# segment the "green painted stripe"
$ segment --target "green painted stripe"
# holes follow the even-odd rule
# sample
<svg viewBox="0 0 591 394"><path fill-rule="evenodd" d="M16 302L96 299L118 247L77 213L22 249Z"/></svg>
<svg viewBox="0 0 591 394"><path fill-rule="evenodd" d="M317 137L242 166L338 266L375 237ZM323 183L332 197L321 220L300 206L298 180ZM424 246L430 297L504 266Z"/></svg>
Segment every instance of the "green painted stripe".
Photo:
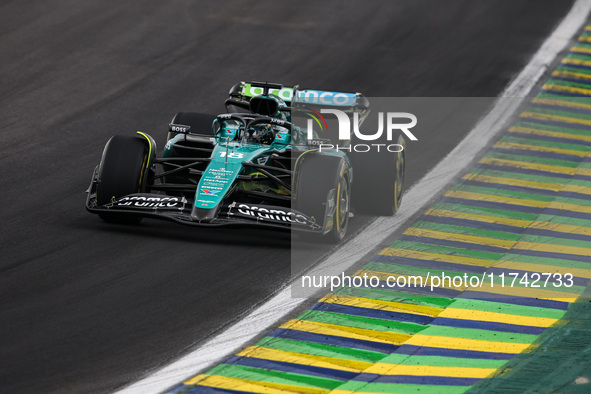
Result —
<svg viewBox="0 0 591 394"><path fill-rule="evenodd" d="M572 225L584 227L591 227L591 220L557 216L541 214L538 219L539 221L548 222L552 222L562 224Z"/></svg>
<svg viewBox="0 0 591 394"><path fill-rule="evenodd" d="M497 261L502 257L501 253L488 252L454 247L436 246L419 242L409 241L396 241L390 246L393 248L405 249L419 251L442 254L454 255L479 258Z"/></svg>
<svg viewBox="0 0 591 394"><path fill-rule="evenodd" d="M565 57L565 59L576 60L588 61L591 57L591 55L587 55L578 53L568 53Z"/></svg>
<svg viewBox="0 0 591 394"><path fill-rule="evenodd" d="M566 246L586 248L591 248L591 242L562 238L558 238L546 236L524 234L519 241L522 242L528 242L546 244L553 245Z"/></svg>
<svg viewBox="0 0 591 394"><path fill-rule="evenodd" d="M342 296L347 296L393 302L403 302L412 305L418 305L437 308L444 308L454 303L455 300L434 295L425 295L411 294L407 292L397 291L388 289L374 288L355 288L341 288L336 293Z"/></svg>
<svg viewBox="0 0 591 394"><path fill-rule="evenodd" d="M544 98L559 99L562 101L569 101L574 103L589 104L591 103L591 98L587 97L567 96L562 95L554 93L552 93L542 92L535 96L539 98Z"/></svg>
<svg viewBox="0 0 591 394"><path fill-rule="evenodd" d="M208 371L206 374L257 381L292 385L304 387L319 387L327 389L333 389L341 385L343 382L339 380L325 378L302 374L275 371L270 369L263 369L239 365L221 364Z"/></svg>
<svg viewBox="0 0 591 394"><path fill-rule="evenodd" d="M543 108L541 107L531 106L524 112L531 112L535 113L551 115L563 117L567 117L581 119L591 120L591 116L581 113L577 112L573 112L565 110L558 110ZM591 88L591 84L583 84Z"/></svg>
<svg viewBox="0 0 591 394"><path fill-rule="evenodd" d="M516 241L520 238L520 234L499 231L478 229L479 228L466 227L454 225L450 225L441 223L426 222L422 221L418 221L411 227L416 228L420 228L450 233L480 236L489 238Z"/></svg>
<svg viewBox="0 0 591 394"><path fill-rule="evenodd" d="M538 123L525 121L521 121L514 124L515 127L519 127L532 128L542 130L575 135L586 136L591 136L591 130L580 129L576 129ZM550 95L544 95L544 98L563 99L563 96L550 97L546 97ZM566 101L573 101L571 100L563 100ZM590 102L586 104L591 104Z"/></svg>
<svg viewBox="0 0 591 394"><path fill-rule="evenodd" d="M580 198L562 197L560 196L555 198L554 202L559 203L563 203L580 205L585 206L591 206L591 199Z"/></svg>
<svg viewBox="0 0 591 394"><path fill-rule="evenodd" d="M580 74L590 75L591 77L591 70L584 69L580 68L571 67L567 65L562 65L558 67L557 66L556 71L563 72L575 73Z"/></svg>
<svg viewBox="0 0 591 394"><path fill-rule="evenodd" d="M471 368L499 368L507 362L506 360L476 359L438 356L422 356L399 354L394 353L387 356L379 362L388 364L411 365L431 366L442 367L456 367L460 368L464 367Z"/></svg>
<svg viewBox="0 0 591 394"><path fill-rule="evenodd" d="M540 307L526 306L490 301L459 298L453 303L453 308L474 310L488 312L495 312L510 315L533 317L539 317L559 319L563 316L565 312L564 310Z"/></svg>
<svg viewBox="0 0 591 394"><path fill-rule="evenodd" d="M496 152L488 152L484 157L490 158L494 158L498 159L520 161L525 162L542 164L556 166L573 168L577 168L580 162L572 161L555 159L551 159L542 157L526 156L515 154L504 153Z"/></svg>
<svg viewBox="0 0 591 394"><path fill-rule="evenodd" d="M571 48L583 48L590 49L591 51L591 45L584 43L580 42L576 42Z"/></svg>
<svg viewBox="0 0 591 394"><path fill-rule="evenodd" d="M591 84L589 84L578 82L574 82L555 79L551 78L545 84L552 85L560 86L587 89L591 89Z"/></svg>
<svg viewBox="0 0 591 394"><path fill-rule="evenodd" d="M538 217L536 214L524 213L484 207L475 207L466 205L449 203L437 203L432 206L433 209L446 210L465 213L474 214L493 216L512 219L525 220L533 221Z"/></svg>
<svg viewBox="0 0 591 394"><path fill-rule="evenodd" d="M547 176L537 175L533 175L511 172L480 168L476 168L470 172L470 174L481 175L508 179L512 179L553 184L558 186L569 185L576 185L580 186L591 187L591 181L569 179L565 178ZM522 214L518 214L520 218Z"/></svg>
<svg viewBox="0 0 591 394"><path fill-rule="evenodd" d="M383 353L366 350L316 343L283 338L271 337L265 337L254 345L274 349L300 353L311 354L328 357L345 359L357 361L376 362L384 357Z"/></svg>
<svg viewBox="0 0 591 394"><path fill-rule="evenodd" d="M449 394L458 394L463 393L470 387L462 386L428 385L389 383L370 383L358 381L350 381L338 387L339 390L350 391L355 391L377 393L416 394L440 394L444 393Z"/></svg>
<svg viewBox="0 0 591 394"><path fill-rule="evenodd" d="M485 187L468 185L464 184L459 184L451 188L451 190L469 192L483 194L491 196L497 196L531 200L543 202L551 202L556 198L553 196L543 195L531 193L521 192L516 191Z"/></svg>
<svg viewBox="0 0 591 394"><path fill-rule="evenodd" d="M513 137L509 135L501 138L500 140L501 142L510 143L521 144L530 146L534 146L565 149L571 150L575 150L583 152L591 151L591 147L578 144L563 143L559 143L550 141L540 140L536 139L536 135L532 135L526 138Z"/></svg>
<svg viewBox="0 0 591 394"><path fill-rule="evenodd" d="M425 329L426 326L414 323L406 322L401 322L390 320L364 317L339 313L313 310L309 310L300 315L297 319L315 322L324 323L357 328L388 332L394 332L404 334L414 334Z"/></svg>
<svg viewBox="0 0 591 394"><path fill-rule="evenodd" d="M364 269L392 274L404 275L419 276L425 277L429 274L432 276L444 273L449 276L461 276L466 273L463 271L455 271L443 269L418 267L405 265L399 263L395 264L391 264L378 262L372 262L365 266ZM411 282L410 286L412 286L414 282ZM425 288L429 285L425 283ZM475 276L480 276L476 274L472 274ZM416 282L419 284L422 282Z"/></svg>
<svg viewBox="0 0 591 394"><path fill-rule="evenodd" d="M509 253L502 257L502 261L512 261L532 264L547 265L551 267L571 268L576 269L590 269L589 263L572 260L561 259L544 257L521 255ZM555 272L554 269L549 268L550 272Z"/></svg>
<svg viewBox="0 0 591 394"><path fill-rule="evenodd" d="M505 332L480 329L451 327L431 325L422 331L421 334L424 335L459 338L466 339L482 340L495 342L516 343L521 343L525 344L532 343L539 335L529 334L509 333Z"/></svg>

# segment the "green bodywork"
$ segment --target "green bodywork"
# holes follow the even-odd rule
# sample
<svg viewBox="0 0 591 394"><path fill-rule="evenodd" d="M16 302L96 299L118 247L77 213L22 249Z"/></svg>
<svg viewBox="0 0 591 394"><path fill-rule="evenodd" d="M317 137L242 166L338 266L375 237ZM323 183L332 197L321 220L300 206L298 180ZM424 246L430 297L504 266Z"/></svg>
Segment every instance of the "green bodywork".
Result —
<svg viewBox="0 0 591 394"><path fill-rule="evenodd" d="M296 144L292 141L305 141L306 135L299 127L292 125L291 129L281 126L280 122L288 121L288 116L279 110L273 119L278 119L280 131L276 132L273 141L269 144L248 141L243 137L245 129L251 129L232 120L219 117L212 125L214 147L207 167L202 174L197 187L194 199L194 212L199 212L195 217L198 221L212 219L226 197L236 188L249 191L272 192L283 195L290 195L291 191L284 187L272 182L266 182L267 176L253 167L249 168L248 163L267 165L272 154L290 151L301 154L305 152L317 149L304 144ZM173 157L173 144L186 137L182 134L178 134L169 140L164 149L163 158ZM350 169L351 164L347 155L339 151L325 151L323 155L341 157ZM253 180L238 179L240 175L255 176Z"/></svg>

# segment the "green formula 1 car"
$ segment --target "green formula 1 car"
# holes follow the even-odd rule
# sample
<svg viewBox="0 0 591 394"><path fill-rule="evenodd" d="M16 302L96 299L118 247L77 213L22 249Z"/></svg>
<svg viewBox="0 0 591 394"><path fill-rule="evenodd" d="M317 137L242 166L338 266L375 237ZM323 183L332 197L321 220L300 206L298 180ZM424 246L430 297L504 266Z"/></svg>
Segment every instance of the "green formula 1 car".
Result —
<svg viewBox="0 0 591 394"><path fill-rule="evenodd" d="M225 104L228 113L216 115L188 112L177 113L169 126L168 138L162 153L159 157L154 139L146 133L113 136L106 144L100 162L95 169L87 193L86 208L108 222L137 223L144 217L164 219L187 225L201 226L250 225L297 230L338 242L344 237L354 204L356 212L386 215L394 215L400 204L405 165L402 136L399 140L400 152L377 155L359 154L331 148L327 139L311 138L311 131L296 125L295 116L301 108L313 110L314 105L337 108L357 119L362 119L369 112L367 99L359 94L301 90L268 83L240 82L233 87Z"/></svg>

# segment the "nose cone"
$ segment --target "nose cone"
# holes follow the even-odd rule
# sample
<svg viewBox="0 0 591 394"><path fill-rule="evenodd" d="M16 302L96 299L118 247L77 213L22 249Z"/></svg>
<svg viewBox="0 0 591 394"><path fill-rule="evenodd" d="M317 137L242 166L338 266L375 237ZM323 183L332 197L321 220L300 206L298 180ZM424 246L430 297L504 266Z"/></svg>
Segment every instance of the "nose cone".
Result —
<svg viewBox="0 0 591 394"><path fill-rule="evenodd" d="M191 220L198 222L209 222L217 217L217 213L219 208L219 206L209 209L204 209L193 206L191 214Z"/></svg>

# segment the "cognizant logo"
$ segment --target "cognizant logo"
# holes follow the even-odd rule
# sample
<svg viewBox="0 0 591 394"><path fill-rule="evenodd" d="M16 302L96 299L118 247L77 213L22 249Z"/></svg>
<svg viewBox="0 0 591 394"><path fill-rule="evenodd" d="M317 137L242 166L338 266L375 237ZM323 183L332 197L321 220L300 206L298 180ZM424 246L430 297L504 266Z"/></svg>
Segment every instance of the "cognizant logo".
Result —
<svg viewBox="0 0 591 394"><path fill-rule="evenodd" d="M417 117L411 113L401 112L378 112L378 130L369 134L362 133L359 129L359 115L356 111L353 115L353 124L351 127L351 120L348 114L340 110L334 109L322 109L318 112L307 108L306 114L311 118L307 120L307 140L315 140L314 126L314 122L320 127L321 131L328 130L327 122L321 114L331 114L336 116L338 123L338 140L346 142L342 145L325 142L317 144L320 151L333 149L351 151L363 153L364 152L386 150L390 152L399 152L403 150L403 146L396 143L389 143L397 140L398 133L394 131L399 131L412 141L418 141L417 137L409 130L417 125ZM351 143L353 134L356 141L376 141L381 139L385 131L387 143ZM322 132L319 137L324 137Z"/></svg>

